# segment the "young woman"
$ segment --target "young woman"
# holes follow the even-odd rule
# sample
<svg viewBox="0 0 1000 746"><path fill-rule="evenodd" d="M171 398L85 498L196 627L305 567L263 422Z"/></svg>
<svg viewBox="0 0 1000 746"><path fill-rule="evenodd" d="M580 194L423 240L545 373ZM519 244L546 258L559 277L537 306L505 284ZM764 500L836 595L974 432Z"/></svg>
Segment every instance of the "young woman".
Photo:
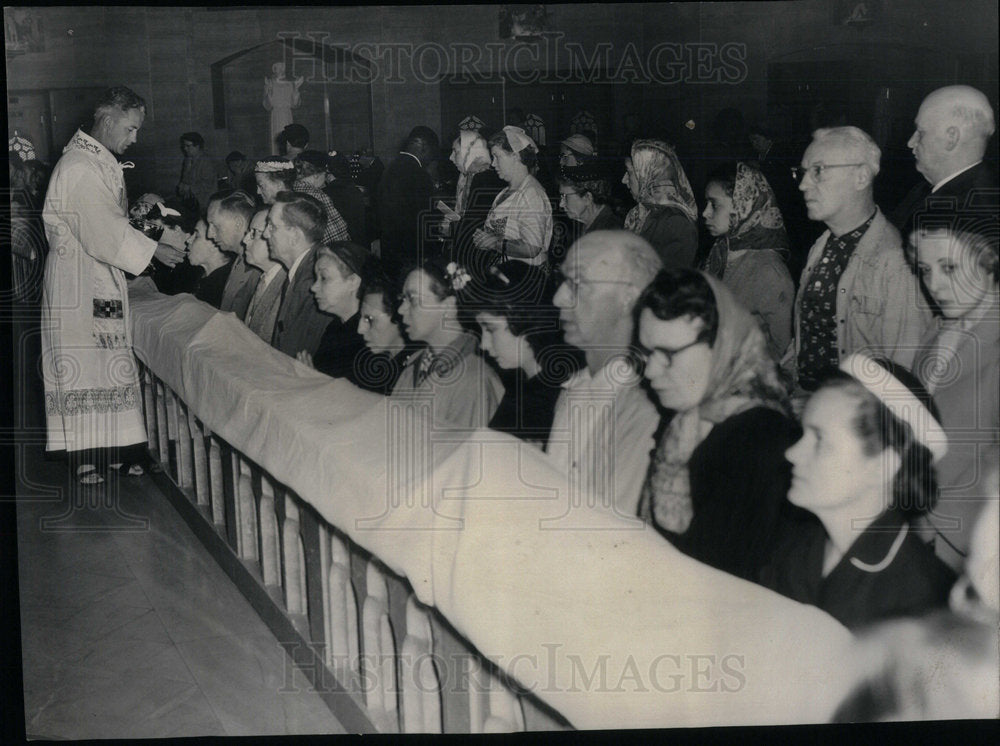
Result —
<svg viewBox="0 0 1000 746"><path fill-rule="evenodd" d="M956 576L915 533L910 520L930 507L936 490L933 464L947 449L947 440L939 426L933 403L914 377L895 364L856 353L844 359L839 370L825 380L807 402L802 417L803 436L786 452L793 474L788 501L813 513L819 521L805 524L787 536L761 575L761 583L795 600L820 607L851 629L892 617L918 615L946 604Z"/></svg>
<svg viewBox="0 0 1000 746"><path fill-rule="evenodd" d="M538 149L533 140L518 127L508 126L488 140L496 174L509 185L496 197L483 229L476 232L473 242L478 250L492 254L490 264L513 259L537 266L545 263L553 229L551 206L544 189L529 171L536 161Z"/></svg>
<svg viewBox="0 0 1000 746"><path fill-rule="evenodd" d="M658 444L640 498L639 513L685 554L716 568L752 581L771 554L782 526L797 514L786 502L789 474L783 451L797 438L798 427L790 415L787 397L756 321L719 280L692 269L662 269L637 302L639 343L646 357L644 374L664 409L675 412Z"/></svg>
<svg viewBox="0 0 1000 746"><path fill-rule="evenodd" d="M772 355L779 361L784 355L791 337L794 284L785 262L789 244L782 217L770 186L759 170L742 162L723 165L710 174L706 188L706 207L702 215L708 232L716 239L705 262L703 269L726 284L742 304L758 319Z"/></svg>
<svg viewBox="0 0 1000 746"><path fill-rule="evenodd" d="M485 428L495 412L503 394L503 386L497 375L480 356L476 337L464 329L460 317L458 296L472 280L463 267L452 262L442 267L441 262L430 260L408 274L404 283L399 311L405 330L412 341L425 343L425 348L408 360L393 390L392 396L413 399L416 393L425 393L433 396L434 420L461 428Z"/></svg>
<svg viewBox="0 0 1000 746"><path fill-rule="evenodd" d="M386 396L392 392L409 358L422 348L422 344L411 342L406 338L397 309L399 294L398 287L382 270L373 270L362 287L361 316L358 329L372 355L366 360L367 364L363 374L370 379L372 391L378 386Z"/></svg>
<svg viewBox="0 0 1000 746"><path fill-rule="evenodd" d="M491 268L490 273L477 289L473 301L482 334L481 348L491 356L501 369L513 372L503 397L489 424L492 429L507 432L544 449L552 426L555 404L562 389L561 385L580 363L563 344L558 319L558 309L551 303L555 290L543 272L521 262L509 261Z"/></svg>
<svg viewBox="0 0 1000 746"><path fill-rule="evenodd" d="M687 177L673 149L666 143L658 140L640 139L632 143L631 156L626 159L626 172L621 182L628 187L637 205L626 215L625 228L645 238L658 252L665 268L693 266L698 245L697 220L697 205Z"/></svg>
<svg viewBox="0 0 1000 746"><path fill-rule="evenodd" d="M986 499L996 499L996 492L986 486L984 460L1000 448L1000 287L998 283L998 222L995 215L974 214L958 215L952 212L939 215L929 214L920 217L922 225L911 236L912 253L926 289L935 302L937 317L915 359L913 371L934 398L940 410L945 431L961 440L962 445L951 449L938 465L938 480L942 490L940 502L926 520L934 530L937 555L958 570L968 550L971 528Z"/></svg>

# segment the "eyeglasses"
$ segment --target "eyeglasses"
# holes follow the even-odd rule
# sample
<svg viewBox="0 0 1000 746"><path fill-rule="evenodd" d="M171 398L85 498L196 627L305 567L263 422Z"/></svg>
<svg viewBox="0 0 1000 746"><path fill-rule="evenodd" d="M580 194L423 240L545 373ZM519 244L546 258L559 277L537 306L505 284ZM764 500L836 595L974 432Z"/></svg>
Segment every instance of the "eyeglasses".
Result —
<svg viewBox="0 0 1000 746"><path fill-rule="evenodd" d="M570 196L580 195L578 191L571 191L569 192L560 192L560 202L564 201Z"/></svg>
<svg viewBox="0 0 1000 746"><path fill-rule="evenodd" d="M659 354L663 358L665 367L672 367L674 358L682 352L697 345L705 342L705 340L699 338L687 344L675 349L669 349L661 347L657 347L652 350L641 349L647 360L655 354Z"/></svg>
<svg viewBox="0 0 1000 746"><path fill-rule="evenodd" d="M815 164L808 167L791 167L790 170L794 181L800 183L804 178L806 174L811 175L814 181L821 181L824 171L828 169L861 166L866 164L860 163L849 163L847 164Z"/></svg>
<svg viewBox="0 0 1000 746"><path fill-rule="evenodd" d="M554 270L551 275L553 284L557 289L564 283L575 295L581 286L586 285L632 285L633 283L629 281L614 280L606 279L594 279L570 277L558 270Z"/></svg>

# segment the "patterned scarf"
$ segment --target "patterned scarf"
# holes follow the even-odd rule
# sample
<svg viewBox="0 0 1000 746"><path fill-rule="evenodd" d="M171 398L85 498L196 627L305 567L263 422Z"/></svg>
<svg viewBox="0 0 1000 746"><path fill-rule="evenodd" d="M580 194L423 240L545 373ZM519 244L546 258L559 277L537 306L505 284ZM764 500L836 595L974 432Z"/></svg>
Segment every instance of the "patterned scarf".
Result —
<svg viewBox="0 0 1000 746"><path fill-rule="evenodd" d="M455 212L463 216L467 205L473 176L489 168L491 159L486 140L476 132L462 130L459 135L459 153L456 159L453 152L451 159L460 173L457 183Z"/></svg>
<svg viewBox="0 0 1000 746"><path fill-rule="evenodd" d="M679 210L693 222L697 221L697 206L691 187L681 164L671 146L662 141L643 139L634 141L631 151L632 166L639 188L636 205L626 216L625 229L636 233L640 231L652 207L656 205L670 206Z"/></svg>
<svg viewBox="0 0 1000 746"><path fill-rule="evenodd" d="M737 165L737 171L733 189L729 231L716 239L706 260L704 268L707 273L722 280L730 251L769 249L777 251L783 258L787 258L789 243L782 216L777 206L774 194L766 179L758 169L740 161Z"/></svg>
<svg viewBox="0 0 1000 746"><path fill-rule="evenodd" d="M714 295L718 311L718 331L711 350L712 362L708 385L701 401L691 409L677 412L657 447L640 497L639 516L673 533L682 534L687 530L694 515L690 491L688 463L694 450L708 435L716 424L751 408L763 406L789 414L787 394L780 381L774 361L768 352L765 339L754 317L740 305L730 291L716 279L705 275Z"/></svg>

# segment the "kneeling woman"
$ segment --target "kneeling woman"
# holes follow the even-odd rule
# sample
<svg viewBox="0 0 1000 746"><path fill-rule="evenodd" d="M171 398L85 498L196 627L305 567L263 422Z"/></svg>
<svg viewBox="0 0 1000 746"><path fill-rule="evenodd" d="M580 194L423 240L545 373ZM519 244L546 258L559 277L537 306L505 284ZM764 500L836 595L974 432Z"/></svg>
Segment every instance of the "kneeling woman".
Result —
<svg viewBox="0 0 1000 746"><path fill-rule="evenodd" d="M843 360L840 371L831 375L810 398L803 413L803 437L786 452L794 474L788 500L814 513L820 521L805 525L783 542L761 576L761 582L786 596L824 609L850 629L891 617L915 615L946 604L956 576L915 533L908 519L928 509L936 489L933 462L947 450L947 440L939 425L930 398L914 378L898 366L856 353Z"/></svg>
<svg viewBox="0 0 1000 746"><path fill-rule="evenodd" d="M517 261L509 261L493 267L475 293L476 320L482 329L482 347L501 369L513 372L498 408L488 425L493 429L506 432L545 449L552 426L555 404L562 389L561 385L581 364L573 349L564 345L556 308L552 302L555 290L543 271Z"/></svg>
<svg viewBox="0 0 1000 746"><path fill-rule="evenodd" d="M503 393L503 386L497 375L479 354L477 338L462 327L458 294L463 293L471 278L464 268L454 262L442 267L438 261L430 260L408 274L404 282L399 313L410 340L423 343L427 346L408 360L392 392L392 398L406 397L412 400L416 394L430 394L433 399L434 419L460 428L485 428L496 410Z"/></svg>
<svg viewBox="0 0 1000 746"><path fill-rule="evenodd" d="M720 281L692 269L663 269L638 299L639 341L646 358L644 374L664 408L675 412L653 455L652 464L641 494L639 512L684 554L714 567L752 581L771 554L782 523L796 514L785 498L790 476L783 452L797 438L798 428L790 414L787 398L758 324Z"/></svg>

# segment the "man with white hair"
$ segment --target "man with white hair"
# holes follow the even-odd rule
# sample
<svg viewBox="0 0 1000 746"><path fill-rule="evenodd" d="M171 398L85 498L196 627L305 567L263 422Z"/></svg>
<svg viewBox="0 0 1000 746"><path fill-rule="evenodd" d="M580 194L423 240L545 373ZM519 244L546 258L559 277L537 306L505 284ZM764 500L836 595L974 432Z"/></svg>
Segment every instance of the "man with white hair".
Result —
<svg viewBox="0 0 1000 746"><path fill-rule="evenodd" d="M633 308L638 297L663 265L657 253L647 241L629 231L593 231L572 244L561 267L562 280L554 297L567 343L583 351L587 365L562 384L564 389L557 400L547 452L567 466L574 491L570 499L585 498L600 501L598 506L628 517L636 516L640 491L647 471L660 414L641 385L642 377L636 362L638 353L632 347L634 327Z"/></svg>
<svg viewBox="0 0 1000 746"><path fill-rule="evenodd" d="M786 355L786 364L793 361L800 391L814 391L822 377L848 355L865 349L870 355L886 357L909 369L931 316L926 303L918 300L919 285L904 256L900 235L874 203L873 182L880 169L881 150L867 134L854 126L817 129L798 169L792 169L803 195L809 219L825 223L827 229L810 250L795 303L793 355Z"/></svg>
<svg viewBox="0 0 1000 746"><path fill-rule="evenodd" d="M938 206L946 199L953 199L955 209L982 208L996 210L998 202L998 181L996 172L983 159L990 138L995 130L994 113L986 96L977 89L964 85L953 85L940 88L930 93L921 103L915 121L915 131L907 143L914 154L916 168L926 180L911 191L893 213L893 222L904 236L908 236L918 215L932 199Z"/></svg>

